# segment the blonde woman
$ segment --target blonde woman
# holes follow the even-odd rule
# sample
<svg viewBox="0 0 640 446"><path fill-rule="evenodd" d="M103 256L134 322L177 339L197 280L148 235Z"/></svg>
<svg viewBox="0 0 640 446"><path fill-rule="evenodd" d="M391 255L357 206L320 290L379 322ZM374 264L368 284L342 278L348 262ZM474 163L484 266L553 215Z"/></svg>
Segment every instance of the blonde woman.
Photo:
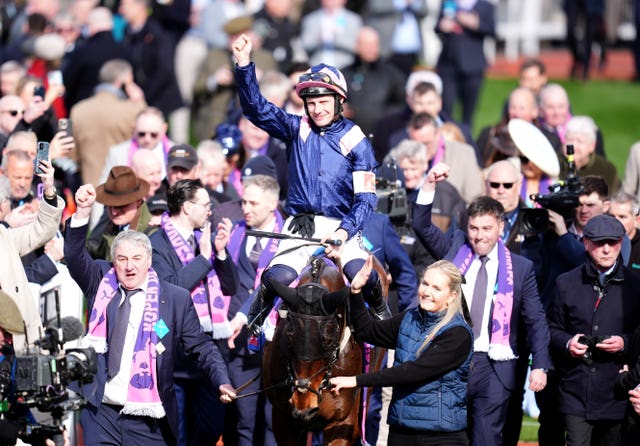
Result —
<svg viewBox="0 0 640 446"><path fill-rule="evenodd" d="M463 312L461 284L463 279L459 271L452 262L441 260L428 266L421 278L418 291L418 306L386 320L375 320L367 310L361 295L361 290L371 269L370 258L351 283L352 321L359 339L376 345L396 349L394 367L377 372L351 376L333 377L330 381L336 394L343 388L374 386L393 386L393 394L388 414L389 432L388 444L408 446L415 445L468 445L466 432L467 422L466 386L473 343L472 331Z"/></svg>

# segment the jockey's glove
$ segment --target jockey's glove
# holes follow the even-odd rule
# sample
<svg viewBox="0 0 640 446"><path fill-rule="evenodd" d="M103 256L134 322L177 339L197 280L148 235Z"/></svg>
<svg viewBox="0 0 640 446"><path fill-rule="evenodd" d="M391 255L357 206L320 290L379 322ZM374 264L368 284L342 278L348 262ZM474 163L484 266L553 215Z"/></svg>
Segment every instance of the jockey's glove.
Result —
<svg viewBox="0 0 640 446"><path fill-rule="evenodd" d="M314 214L299 214L294 216L288 228L294 234L298 234L302 237L307 238L311 238L315 232Z"/></svg>

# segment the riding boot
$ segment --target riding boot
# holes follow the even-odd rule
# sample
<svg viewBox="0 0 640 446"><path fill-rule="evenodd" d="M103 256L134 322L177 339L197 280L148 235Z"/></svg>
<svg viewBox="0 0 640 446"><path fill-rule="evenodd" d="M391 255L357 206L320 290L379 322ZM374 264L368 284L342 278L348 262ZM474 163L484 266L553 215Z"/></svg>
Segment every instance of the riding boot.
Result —
<svg viewBox="0 0 640 446"><path fill-rule="evenodd" d="M248 328L251 333L255 335L259 335L263 324L273 306L276 293L270 284L274 281L282 284L289 285L297 276L297 271L287 265L277 264L266 269L261 278L261 284L250 306L248 317Z"/></svg>
<svg viewBox="0 0 640 446"><path fill-rule="evenodd" d="M387 319L391 317L392 315L388 306L382 294L382 288L380 283L377 280L374 286L370 287L365 287L363 290L363 296L369 307L374 313L377 318L381 320Z"/></svg>
<svg viewBox="0 0 640 446"><path fill-rule="evenodd" d="M270 292L265 285L261 285L252 302L249 310L247 326L250 333L256 336L259 336L263 324L269 312L273 305L274 297L273 293Z"/></svg>

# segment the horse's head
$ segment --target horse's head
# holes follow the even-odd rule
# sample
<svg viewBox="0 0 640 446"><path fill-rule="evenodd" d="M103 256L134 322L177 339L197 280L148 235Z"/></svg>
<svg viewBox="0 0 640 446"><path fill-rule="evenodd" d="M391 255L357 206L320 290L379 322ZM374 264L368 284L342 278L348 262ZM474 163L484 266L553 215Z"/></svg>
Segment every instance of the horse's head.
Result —
<svg viewBox="0 0 640 446"><path fill-rule="evenodd" d="M289 310L299 314L314 316L329 316L334 314L344 303L349 294L349 289L345 287L345 283L340 269L330 260L324 257L313 257L308 265L301 274L296 288L292 288L280 284L275 281L270 282L276 292L287 305Z"/></svg>
<svg viewBox="0 0 640 446"><path fill-rule="evenodd" d="M347 327L345 303L350 291L345 285L341 270L330 259L314 257L303 271L295 289L272 282L274 289L287 305L287 316L281 323L281 333L284 337L282 345L292 386L293 393L289 401L293 408L297 418L305 423L323 423L324 416L318 417L322 395L328 387L328 380L337 364L341 350L345 348L350 337Z"/></svg>

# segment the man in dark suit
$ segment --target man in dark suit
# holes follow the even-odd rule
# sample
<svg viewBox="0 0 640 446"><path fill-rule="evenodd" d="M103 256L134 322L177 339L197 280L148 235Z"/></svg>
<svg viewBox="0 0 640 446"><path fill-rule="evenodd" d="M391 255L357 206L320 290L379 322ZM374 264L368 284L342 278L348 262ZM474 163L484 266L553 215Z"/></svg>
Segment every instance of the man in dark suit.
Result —
<svg viewBox="0 0 640 446"><path fill-rule="evenodd" d="M502 220L504 208L498 201L486 196L477 198L469 205L467 233L456 231L450 239L431 223L431 209L436 182L446 180L450 168L443 164L438 164L431 169L416 201L413 224L419 239L436 259L452 260L466 277L466 283L463 289L474 327L474 352L468 386L468 397L471 441L473 445L502 445L504 425L509 399L516 386L516 359L519 352L519 333L524 328L533 358L529 387L534 391L541 391L546 385L546 370L552 367L549 355L549 331L538 295L532 263L508 250L500 239L500 234L504 224ZM522 321L525 327L519 327Z"/></svg>
<svg viewBox="0 0 640 446"><path fill-rule="evenodd" d="M214 237L212 237L209 220L211 212L211 198L200 180L187 179L177 181L167 190L167 205L170 212L161 217L160 226L149 235L153 249L153 267L163 279L189 291L203 331L214 340L224 356L226 339L231 333L226 315L230 299L226 297L235 294L238 283L238 274L231 258L225 250L231 230L231 221L225 218L219 223ZM224 408L217 400L217 389L209 385L207 378L200 371L195 361L187 357L179 350L176 369L174 374L179 414L179 445L202 444L217 438L223 433Z"/></svg>
<svg viewBox="0 0 640 446"><path fill-rule="evenodd" d="M439 57L436 68L443 81L443 108L446 114L451 117L456 100L460 99L462 103L462 123L471 128L478 97L484 78L484 73L487 66L483 48L484 38L496 36L495 7L489 0L479 0L472 2L443 2L442 8L435 31L440 36L442 43L442 50Z"/></svg>
<svg viewBox="0 0 640 446"><path fill-rule="evenodd" d="M151 268L151 245L146 235L133 231L122 232L114 240L112 247L114 263L91 259L84 245L91 209L96 197L95 188L89 184L80 187L76 194L77 210L67 226L67 241L65 245L65 255L70 272L86 296L91 313L87 337L98 353L98 371L92 383L74 387L88 402L81 415L85 445L110 444L144 445L175 444L178 433L178 414L173 376L178 346L182 345L187 353L197 358L198 364L213 385L219 389L227 401L234 396L220 352L213 343L201 330L197 315L187 291L166 282Z"/></svg>
<svg viewBox="0 0 640 446"><path fill-rule="evenodd" d="M103 65L109 60L118 59L130 60L130 54L123 43L116 41L113 35L113 18L109 9L105 7L97 7L90 12L87 18L88 39L74 48L68 55L63 68L63 77L66 89L64 99L68 111L78 102L94 95L94 88L99 84L99 73Z"/></svg>
<svg viewBox="0 0 640 446"><path fill-rule="evenodd" d="M174 47L169 36L157 21L149 16L149 0L121 0L119 12L124 17L128 24L125 33L124 41L125 45L131 53L134 64L134 75L136 83L142 88L148 104L161 110L164 115L168 116L183 105L174 70Z"/></svg>
<svg viewBox="0 0 640 446"><path fill-rule="evenodd" d="M279 186L275 176L258 174L244 177L242 182L244 190L242 205L244 220L237 222L234 227L229 245L229 251L237 265L240 281L238 292L233 296L229 312L229 317L234 333L229 343L230 352L228 366L231 382L238 386L249 382L260 373L261 357L248 349L247 344L249 332L245 325L250 302L255 290L259 289L262 273L273 257L278 247L278 240L274 239L246 235L246 229L280 233L283 228L284 220L278 209ZM271 428L271 405L262 394L237 400L237 444L244 446L255 444L276 445ZM257 391L261 388L260 380L256 380L243 389L247 393Z"/></svg>

